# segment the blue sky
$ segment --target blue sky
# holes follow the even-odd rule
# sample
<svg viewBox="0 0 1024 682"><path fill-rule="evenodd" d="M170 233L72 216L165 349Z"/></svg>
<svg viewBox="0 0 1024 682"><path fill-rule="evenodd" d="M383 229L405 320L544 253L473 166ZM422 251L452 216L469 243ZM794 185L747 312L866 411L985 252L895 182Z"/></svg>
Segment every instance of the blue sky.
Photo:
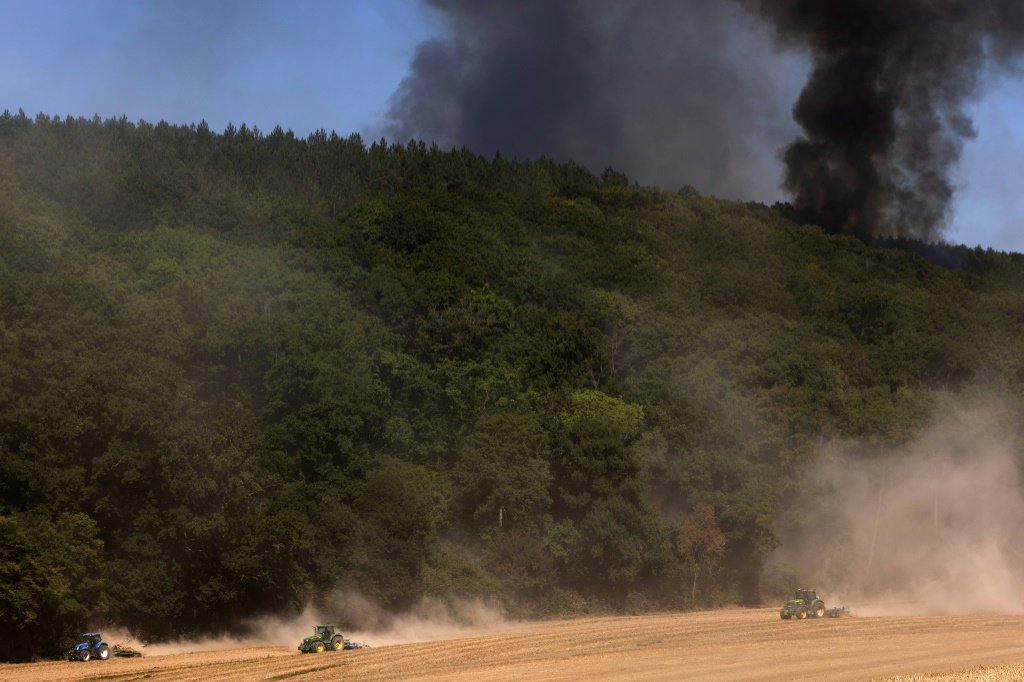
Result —
<svg viewBox="0 0 1024 682"><path fill-rule="evenodd" d="M417 45L443 30L438 16L417 0L204 0L49 0L0 0L0 108L55 115L118 117L187 124L205 120L215 131L242 122L269 132L276 124L303 136L319 128L379 137L390 97L406 74ZM979 137L965 144L963 158L955 174L958 190L948 241L1024 252L1024 199L1019 170L1024 154L1024 76L988 76L985 96L971 107ZM769 201L783 196L750 198Z"/></svg>
<svg viewBox="0 0 1024 682"><path fill-rule="evenodd" d="M434 17L415 0L264 1L260 0L170 0L158 2L135 0L0 0L0 108L23 109L30 115L37 114L140 118L151 122L192 123L205 119L214 130L223 130L227 123L254 125L267 133L277 124L303 135L322 127L342 133L371 130L386 110L387 100L406 73L416 45L436 31Z"/></svg>
<svg viewBox="0 0 1024 682"><path fill-rule="evenodd" d="M970 108L978 137L965 145L960 164L954 176L958 190L952 223L946 237L948 241L1024 253L1024 187L1021 170L1024 162L1024 73L999 76L989 75L982 99Z"/></svg>

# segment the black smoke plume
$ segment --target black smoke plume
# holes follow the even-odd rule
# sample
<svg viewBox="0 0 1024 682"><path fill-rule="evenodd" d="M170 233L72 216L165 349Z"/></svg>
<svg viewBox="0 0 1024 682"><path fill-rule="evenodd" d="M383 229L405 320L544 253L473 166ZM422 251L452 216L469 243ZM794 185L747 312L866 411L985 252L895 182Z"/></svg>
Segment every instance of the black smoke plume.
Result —
<svg viewBox="0 0 1024 682"><path fill-rule="evenodd" d="M829 229L864 236L906 237L929 241L939 236L947 221L954 190L948 173L960 156L963 140L976 134L963 106L977 93L984 64L1004 65L1017 55L1024 37L1024 3L1012 0L763 0L748 5L776 27L779 45L802 44L811 50L813 65L809 79L792 110L805 135L785 148L786 186L800 215Z"/></svg>
<svg viewBox="0 0 1024 682"><path fill-rule="evenodd" d="M790 194L798 216L830 230L863 236L934 240L945 228L954 191L949 173L974 128L963 107L977 94L984 65L1004 65L1016 57L1024 32L1024 2L1009 0L427 0L447 22L445 36L419 46L410 74L391 100L389 137L401 140L415 138L518 158L549 157L580 162L598 172L609 164L642 182L672 187L688 184L720 196L774 200L780 185ZM797 92L810 57L810 74L801 94ZM782 148L784 178L777 161Z"/></svg>
<svg viewBox="0 0 1024 682"><path fill-rule="evenodd" d="M409 75L393 97L387 134L393 140L423 139L443 146L465 146L479 153L526 159L543 155L561 161L574 160L600 173L609 164L641 182L676 188L686 184L720 196L771 201L779 198L780 171L776 151L798 132L787 111L802 81L802 66L796 56L788 62L758 58L773 51L771 28L737 3L705 0L429 0L447 25L443 37L419 46Z"/></svg>

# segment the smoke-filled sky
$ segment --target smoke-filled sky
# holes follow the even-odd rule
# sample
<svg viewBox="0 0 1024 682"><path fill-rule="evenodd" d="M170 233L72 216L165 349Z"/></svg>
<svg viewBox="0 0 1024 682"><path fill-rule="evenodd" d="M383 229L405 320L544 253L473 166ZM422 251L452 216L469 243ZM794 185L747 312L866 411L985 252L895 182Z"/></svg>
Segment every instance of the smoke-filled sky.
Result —
<svg viewBox="0 0 1024 682"><path fill-rule="evenodd" d="M240 1L0 0L0 107L35 113L208 123L215 129L243 122L269 132L277 124L303 135L319 128L400 139L414 136L506 156L572 158L598 171L610 164L642 183L675 188L687 184L720 196L770 202L788 199L846 231L918 236L1024 252L1024 193L1018 189L1018 159L1024 159L1024 80L1016 60L1024 15L1013 0L851 0L841 3L739 0L258 0Z"/></svg>

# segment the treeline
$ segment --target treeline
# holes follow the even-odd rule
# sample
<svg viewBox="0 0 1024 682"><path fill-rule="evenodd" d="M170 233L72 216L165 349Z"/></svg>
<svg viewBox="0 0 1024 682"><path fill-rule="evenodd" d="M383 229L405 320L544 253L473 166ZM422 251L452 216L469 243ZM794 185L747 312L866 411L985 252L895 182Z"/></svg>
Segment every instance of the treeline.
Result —
<svg viewBox="0 0 1024 682"><path fill-rule="evenodd" d="M599 177L572 163L516 162L411 143L401 146L318 132L302 140L289 132L92 120L0 115L0 659L54 654L80 629L115 623L148 640L225 631L248 616L297 610L338 590L354 592L397 612L427 597L496 599L517 616L691 608L723 603L758 603L762 561L776 547L778 521L791 513L801 476L826 441L857 440L870 453L911 439L944 397L981 385L1009 396L1024 396L1024 260L1018 255L954 248L960 268L941 268L906 250L876 248L788 221L777 210L633 185L611 168Z"/></svg>

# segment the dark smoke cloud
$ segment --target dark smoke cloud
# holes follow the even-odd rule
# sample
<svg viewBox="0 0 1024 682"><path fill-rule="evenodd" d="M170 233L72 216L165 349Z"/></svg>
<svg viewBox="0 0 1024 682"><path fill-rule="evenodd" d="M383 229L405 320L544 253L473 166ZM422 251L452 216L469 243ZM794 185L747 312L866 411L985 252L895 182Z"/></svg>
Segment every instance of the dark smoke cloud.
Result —
<svg viewBox="0 0 1024 682"><path fill-rule="evenodd" d="M642 182L677 188L685 182L721 196L773 201L784 186L803 220L864 237L891 236L935 240L947 224L954 189L949 175L974 128L964 109L979 90L979 73L985 64L1005 65L1017 57L1024 33L1024 3L1012 0L594 0L428 0L448 22L445 37L420 46L410 74L391 101L389 137L401 140L415 138L520 158L573 159L598 171L609 163ZM801 94L795 96L804 75L808 55L812 69ZM777 164L781 148L785 177Z"/></svg>
<svg viewBox="0 0 1024 682"><path fill-rule="evenodd" d="M866 236L897 236L930 240L938 236L946 223L954 191L949 172L960 156L963 140L976 134L963 106L977 93L982 65L989 61L1004 65L1018 54L1024 35L1024 4L1016 0L763 0L747 4L776 27L780 44L798 43L811 48L814 69L792 112L806 135L785 149L786 187L793 195L795 207L806 217L831 229Z"/></svg>
<svg viewBox="0 0 1024 682"><path fill-rule="evenodd" d="M738 4L716 0L433 0L429 3L440 11L449 29L441 39L420 45L410 74L392 99L390 139L425 139L445 147L464 145L477 152L526 159L543 155L560 160L572 159L599 172L608 164L642 182L677 188L686 183L716 195L770 201L781 197L777 150L798 132L787 111L802 81L804 66L797 57L764 59L773 53L770 28Z"/></svg>

